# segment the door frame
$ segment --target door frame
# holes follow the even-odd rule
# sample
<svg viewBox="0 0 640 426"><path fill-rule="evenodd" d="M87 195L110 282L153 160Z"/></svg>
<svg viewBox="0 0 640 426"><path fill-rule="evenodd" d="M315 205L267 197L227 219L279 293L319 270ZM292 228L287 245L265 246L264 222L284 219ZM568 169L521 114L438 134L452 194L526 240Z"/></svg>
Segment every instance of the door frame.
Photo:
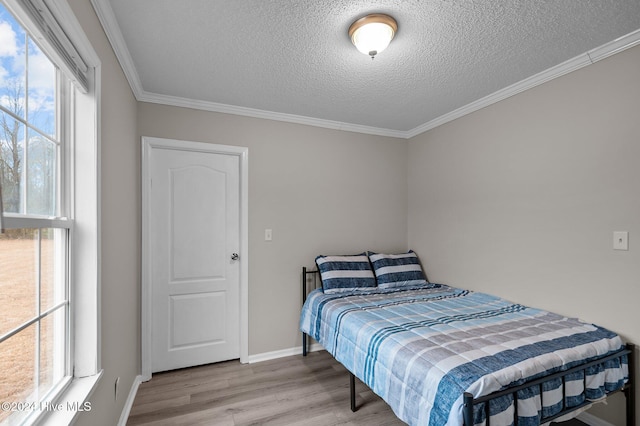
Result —
<svg viewBox="0 0 640 426"><path fill-rule="evenodd" d="M151 332L152 317L151 282L151 262L149 256L149 200L151 184L150 166L151 156L154 149L163 149L231 155L239 158L240 168L240 209L240 252L241 256L240 271L240 363L248 363L248 263L249 259L248 246L248 147L243 147L142 136L142 168L141 172L142 196L142 236L141 303L141 373L143 382L150 380L152 375Z"/></svg>

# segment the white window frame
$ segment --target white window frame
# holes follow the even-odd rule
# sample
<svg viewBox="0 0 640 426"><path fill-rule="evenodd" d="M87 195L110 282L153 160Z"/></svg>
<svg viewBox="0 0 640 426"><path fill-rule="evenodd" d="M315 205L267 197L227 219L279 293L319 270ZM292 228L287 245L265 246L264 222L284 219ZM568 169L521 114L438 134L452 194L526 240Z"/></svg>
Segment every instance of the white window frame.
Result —
<svg viewBox="0 0 640 426"><path fill-rule="evenodd" d="M32 419L35 423L70 424L80 412L90 410L91 406L86 404L101 376L100 317L100 164L99 160L100 144L100 118L101 62L66 0L46 1L57 21L89 67L88 77L89 87L87 92L77 87L64 91L71 96L61 101L67 121L64 125L66 130L63 164L67 196L62 201L72 223L69 233L70 327L70 354L72 378L53 401L63 409L54 411L44 411ZM23 7L20 0L3 0L6 6L61 70L65 69L60 58L50 46L46 35L39 30ZM31 218L5 217L5 226L18 227L32 223ZM40 228L44 222L37 218Z"/></svg>

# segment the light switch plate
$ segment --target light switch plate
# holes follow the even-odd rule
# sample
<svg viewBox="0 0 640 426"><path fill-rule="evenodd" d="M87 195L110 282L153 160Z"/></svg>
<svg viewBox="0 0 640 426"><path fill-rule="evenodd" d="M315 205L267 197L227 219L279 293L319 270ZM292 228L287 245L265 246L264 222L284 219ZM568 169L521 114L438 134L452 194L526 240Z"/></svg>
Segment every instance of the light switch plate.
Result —
<svg viewBox="0 0 640 426"><path fill-rule="evenodd" d="M614 232L613 233L613 249L616 250L628 250L628 232L624 231L616 231Z"/></svg>
<svg viewBox="0 0 640 426"><path fill-rule="evenodd" d="M265 229L265 241L272 241L272 229Z"/></svg>

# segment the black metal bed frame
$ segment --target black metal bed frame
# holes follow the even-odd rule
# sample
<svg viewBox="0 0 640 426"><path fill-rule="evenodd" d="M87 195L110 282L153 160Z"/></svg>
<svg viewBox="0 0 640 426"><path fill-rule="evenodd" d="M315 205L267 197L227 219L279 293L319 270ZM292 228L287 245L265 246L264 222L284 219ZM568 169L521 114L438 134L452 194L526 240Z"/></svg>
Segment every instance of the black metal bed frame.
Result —
<svg viewBox="0 0 640 426"><path fill-rule="evenodd" d="M563 395L561 411L551 416L541 418L541 423L546 423L591 404L591 402L586 400L578 406L566 407L565 382L567 376L612 359L628 356L629 381L620 389L607 395L608 396L621 391L626 396L626 426L636 426L635 393L635 356L636 346L632 344L626 344L625 348L608 356L566 370L529 381L517 386L476 398L470 393L465 392L463 396L463 412L464 426L473 426L474 406L484 403L486 426L490 426L490 418L488 411L490 406L489 401L506 395L511 395L514 402L514 424L518 426L517 397L518 391L535 386L540 386L540 396L542 399L542 384L550 380L561 378L563 385ZM306 302L309 276L312 276L313 288L318 288L319 274L317 270L309 270L303 266L302 271L302 303ZM349 371L350 379L350 408L354 413L357 409L355 395L355 375ZM308 343L307 334L302 332L303 357L308 354ZM586 381L586 371L583 376ZM586 389L586 382L584 388Z"/></svg>

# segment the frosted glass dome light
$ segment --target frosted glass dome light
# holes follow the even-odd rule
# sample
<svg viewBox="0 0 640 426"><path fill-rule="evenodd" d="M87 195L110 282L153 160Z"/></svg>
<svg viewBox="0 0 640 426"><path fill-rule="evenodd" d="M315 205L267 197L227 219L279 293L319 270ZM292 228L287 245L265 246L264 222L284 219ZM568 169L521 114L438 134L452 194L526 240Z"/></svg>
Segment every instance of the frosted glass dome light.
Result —
<svg viewBox="0 0 640 426"><path fill-rule="evenodd" d="M349 29L349 35L352 42L360 52L369 56L373 59L376 55L386 49L393 38L397 30L397 24L394 18L388 15L382 14L371 14L359 19L352 24Z"/></svg>

